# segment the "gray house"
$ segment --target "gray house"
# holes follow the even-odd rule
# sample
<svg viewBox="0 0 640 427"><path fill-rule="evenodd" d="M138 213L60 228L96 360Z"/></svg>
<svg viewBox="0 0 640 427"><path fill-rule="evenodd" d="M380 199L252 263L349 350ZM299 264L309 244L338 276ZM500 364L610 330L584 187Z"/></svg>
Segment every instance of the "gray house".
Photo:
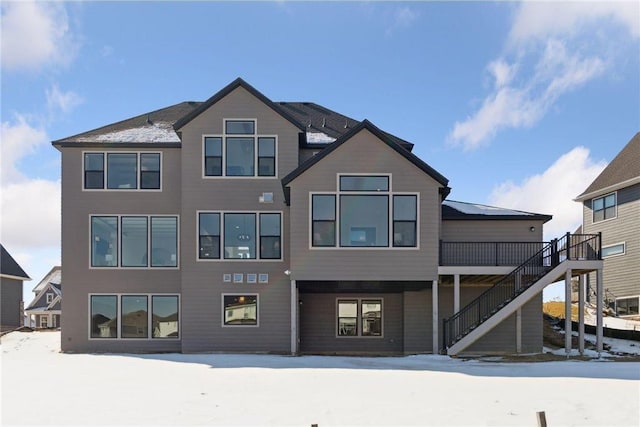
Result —
<svg viewBox="0 0 640 427"><path fill-rule="evenodd" d="M583 205L583 233L602 233L602 256L604 263L603 277L604 297L619 316L639 316L640 302L640 133L637 133L582 194L575 199ZM590 283L595 278L591 274Z"/></svg>
<svg viewBox="0 0 640 427"><path fill-rule="evenodd" d="M34 298L25 310L25 312L36 328L56 328L60 327L62 296L62 272L60 266L54 266L33 289L34 294Z"/></svg>
<svg viewBox="0 0 640 427"><path fill-rule="evenodd" d="M5 248L0 243L0 332L17 328L23 325L23 281L31 280L30 278Z"/></svg>
<svg viewBox="0 0 640 427"><path fill-rule="evenodd" d="M131 351L315 353L319 354L506 353L542 351L541 291L547 284L600 268L598 235L567 235L557 242L542 242L542 229L549 216L448 200L448 179L412 153L413 144L381 130L367 120L357 121L312 102L274 102L239 78L204 102L185 102L52 142L62 154L62 262L65 279L65 300L62 321L62 350L81 352Z"/></svg>

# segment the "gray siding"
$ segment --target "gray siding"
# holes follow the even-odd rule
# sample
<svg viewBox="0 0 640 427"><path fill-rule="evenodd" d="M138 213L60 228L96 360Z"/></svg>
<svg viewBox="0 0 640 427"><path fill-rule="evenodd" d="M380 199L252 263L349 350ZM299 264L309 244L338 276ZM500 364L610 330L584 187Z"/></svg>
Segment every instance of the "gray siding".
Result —
<svg viewBox="0 0 640 427"><path fill-rule="evenodd" d="M290 352L290 282L284 271L288 269L289 248L287 231L289 227L288 208L285 204L280 179L298 166L298 129L274 111L240 87L194 119L182 131L182 160L178 170L182 170L181 208L182 240L181 238L183 327L182 349L186 352L215 351L245 351ZM283 261L197 261L197 214L199 210L216 211L277 211L283 213ZM239 118L256 119L257 134L277 135L277 178L202 178L202 138L204 134L222 134L224 118ZM257 293L259 297L259 327L222 327L222 293ZM238 284L222 283L223 273L269 273L269 284ZM273 204L260 204L258 198L264 192L273 192Z"/></svg>
<svg viewBox="0 0 640 427"><path fill-rule="evenodd" d="M432 294L430 290L424 290L420 291L407 291L403 293L404 321L404 351L406 354L427 353L432 352Z"/></svg>
<svg viewBox="0 0 640 427"><path fill-rule="evenodd" d="M90 269L90 214L154 215L161 214L180 215L180 196L181 180L176 171L180 171L180 150L151 148L146 151L162 153L162 191L83 191L83 151L145 151L141 149L86 149L73 147L62 149L62 263L64 275L64 293L62 324L62 350L72 352L131 351L135 352L154 351L179 351L180 340L137 340L89 339L89 317L88 302L90 293L165 293L180 294L180 269Z"/></svg>
<svg viewBox="0 0 640 427"><path fill-rule="evenodd" d="M394 294L353 294L349 293L331 294L306 294L300 293L301 304L300 309L300 351L304 353L321 353L325 354L344 353L362 354L371 353L399 353L403 351L403 297L402 293ZM336 302L338 298L343 299L357 298L376 299L383 299L383 337L337 337L337 325Z"/></svg>
<svg viewBox="0 0 640 427"><path fill-rule="evenodd" d="M298 280L432 280L437 279L439 226L441 207L438 183L367 131L363 130L294 180L291 184L291 229L290 242L292 253L291 265L292 277ZM417 192L420 200L419 207L419 249L314 248L310 249L310 192L335 192L337 188L337 176L341 173L381 174L392 173L392 191Z"/></svg>
<svg viewBox="0 0 640 427"><path fill-rule="evenodd" d="M625 242L627 252L623 255L615 256L604 259L603 277L603 287L617 297L632 296L640 296L640 254L640 183L617 191L617 218L593 223L593 215L591 207L592 199L586 200L583 205L583 229L586 234L602 232L602 245L605 246ZM595 273L592 273L590 279L591 286L595 289L596 279Z"/></svg>
<svg viewBox="0 0 640 427"><path fill-rule="evenodd" d="M20 280L11 279L3 277L0 277L0 327L3 329L12 329L20 326L21 320L20 306L22 299L23 282Z"/></svg>

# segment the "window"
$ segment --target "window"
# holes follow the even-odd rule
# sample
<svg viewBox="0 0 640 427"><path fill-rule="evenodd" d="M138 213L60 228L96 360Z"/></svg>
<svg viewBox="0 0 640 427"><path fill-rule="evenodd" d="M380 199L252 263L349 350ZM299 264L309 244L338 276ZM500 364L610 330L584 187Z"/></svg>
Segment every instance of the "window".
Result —
<svg viewBox="0 0 640 427"><path fill-rule="evenodd" d="M280 214L271 214L260 213L260 257L263 259L281 259L281 243L280 241L281 233Z"/></svg>
<svg viewBox="0 0 640 427"><path fill-rule="evenodd" d="M276 177L276 136L262 135L257 134L255 120L224 120L224 135L204 135L204 177L211 177L224 176L231 177Z"/></svg>
<svg viewBox="0 0 640 427"><path fill-rule="evenodd" d="M121 296L121 338L148 338L148 300L147 296L136 295Z"/></svg>
<svg viewBox="0 0 640 427"><path fill-rule="evenodd" d="M241 295L229 295L223 294L223 326L258 326L258 298L257 294Z"/></svg>
<svg viewBox="0 0 640 427"><path fill-rule="evenodd" d="M395 195L393 198L393 246L398 247L415 247L417 243L417 196L413 195Z"/></svg>
<svg viewBox="0 0 640 427"><path fill-rule="evenodd" d="M46 303L49 304L54 300L54 294L52 293L47 293L46 296Z"/></svg>
<svg viewBox="0 0 640 427"><path fill-rule="evenodd" d="M84 189L104 189L104 153L84 153Z"/></svg>
<svg viewBox="0 0 640 427"><path fill-rule="evenodd" d="M236 213L230 212L198 212L199 241L198 246L198 260L208 260L224 258L229 260L242 259L280 260L282 256L282 238L281 213L249 212ZM223 247L223 256L219 249Z"/></svg>
<svg viewBox="0 0 640 427"><path fill-rule="evenodd" d="M616 193L613 193L599 198L593 199L592 203L593 217L593 222L603 221L603 220L615 218L617 213L616 212Z"/></svg>
<svg viewBox="0 0 640 427"><path fill-rule="evenodd" d="M220 213L199 213L199 259L220 259Z"/></svg>
<svg viewBox="0 0 640 427"><path fill-rule="evenodd" d="M160 189L160 153L140 153L140 189Z"/></svg>
<svg viewBox="0 0 640 427"><path fill-rule="evenodd" d="M91 216L91 267L125 267L130 268L167 267L177 267L178 219L174 216ZM118 257L118 242L120 242L120 257ZM120 222L120 231L117 229Z"/></svg>
<svg viewBox="0 0 640 427"><path fill-rule="evenodd" d="M312 195L312 245L316 247L332 247L336 245L336 199L335 195Z"/></svg>
<svg viewBox="0 0 640 427"><path fill-rule="evenodd" d="M147 294L133 295L126 294L122 295L90 295L90 338L132 339L179 338L179 295L161 295Z"/></svg>
<svg viewBox="0 0 640 427"><path fill-rule="evenodd" d="M43 328L48 328L48 315L40 315L40 327Z"/></svg>
<svg viewBox="0 0 640 427"><path fill-rule="evenodd" d="M96 295L90 297L90 301L91 330L90 334L91 338L117 338L118 325L117 312L117 296L113 295L103 296L94 296Z"/></svg>
<svg viewBox="0 0 640 427"><path fill-rule="evenodd" d="M161 153L147 153L125 152L109 153L89 152L84 154L84 189L105 189L114 190L157 190L161 188Z"/></svg>
<svg viewBox="0 0 640 427"><path fill-rule="evenodd" d="M311 222L310 239L312 247L327 247L354 248L360 247L379 248L395 247L400 248L416 248L418 244L418 194L395 194L390 191L391 176L339 175L338 184L338 194L311 194Z"/></svg>
<svg viewBox="0 0 640 427"><path fill-rule="evenodd" d="M347 300L337 300L337 337L382 337L382 299L349 299Z"/></svg>
<svg viewBox="0 0 640 427"><path fill-rule="evenodd" d="M631 297L629 298L621 298L616 300L616 314L619 316L625 316L636 315L640 314L639 307L640 309L640 297Z"/></svg>
<svg viewBox="0 0 640 427"><path fill-rule="evenodd" d="M610 257L612 256L619 255L623 255L625 252L625 244L624 242L622 243L616 244L604 247L602 247L601 252L602 258Z"/></svg>

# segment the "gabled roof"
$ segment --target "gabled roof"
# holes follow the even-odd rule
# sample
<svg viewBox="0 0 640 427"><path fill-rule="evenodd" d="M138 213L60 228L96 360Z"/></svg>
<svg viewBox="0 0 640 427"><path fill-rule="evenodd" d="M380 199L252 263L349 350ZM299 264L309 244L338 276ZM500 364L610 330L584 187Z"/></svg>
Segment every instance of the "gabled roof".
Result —
<svg viewBox="0 0 640 427"><path fill-rule="evenodd" d="M592 183L587 188L583 193L576 197L575 201L583 201L602 194L640 183L640 132L638 132L617 155Z"/></svg>
<svg viewBox="0 0 640 427"><path fill-rule="evenodd" d="M199 102L184 102L143 114L111 124L83 133L53 141L52 145L61 147L78 145L80 142L84 146L92 144L103 146L107 144L122 145L161 143L180 146L180 139L173 128L173 124L178 120L202 104Z"/></svg>
<svg viewBox="0 0 640 427"><path fill-rule="evenodd" d="M176 131L178 131L187 124L220 100L239 87L242 87L265 104L302 131L306 129L301 125L292 116L277 105L256 89L240 78L238 78L215 94L192 111L176 121L173 127Z"/></svg>
<svg viewBox="0 0 640 427"><path fill-rule="evenodd" d="M445 198L449 191L448 183L448 179L442 175L422 160L403 147L386 133L382 131L366 119L360 123L339 138L317 154L309 159L282 179L282 185L285 191L285 196L287 204L289 203L289 192L288 185L299 176L326 157L351 138L361 131L366 129L391 148L410 162L435 180L444 187L441 192Z"/></svg>
<svg viewBox="0 0 640 427"><path fill-rule="evenodd" d="M60 266L54 266L43 278L33 289L33 292L37 294L39 292L49 283L60 286L62 282L62 272Z"/></svg>
<svg viewBox="0 0 640 427"><path fill-rule="evenodd" d="M528 212L502 208L479 204L463 202L448 200L444 200L442 204L442 219L445 220L541 220L546 222L552 219L552 216Z"/></svg>
<svg viewBox="0 0 640 427"><path fill-rule="evenodd" d="M43 289L39 292L31 302L24 310L40 310L51 309L55 304L58 300L62 298L62 292L59 286L57 286L52 283L47 283ZM46 302L46 294L53 293L55 298L49 303Z"/></svg>
<svg viewBox="0 0 640 427"><path fill-rule="evenodd" d="M20 266L4 247L4 246L0 244L0 276L3 277L20 280L31 280L31 279Z"/></svg>

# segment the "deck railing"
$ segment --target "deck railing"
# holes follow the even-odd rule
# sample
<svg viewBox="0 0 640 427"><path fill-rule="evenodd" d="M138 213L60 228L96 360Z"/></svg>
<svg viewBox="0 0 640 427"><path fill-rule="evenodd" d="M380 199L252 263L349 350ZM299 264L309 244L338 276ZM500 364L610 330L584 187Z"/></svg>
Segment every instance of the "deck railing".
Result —
<svg viewBox="0 0 640 427"><path fill-rule="evenodd" d="M440 266L516 266L521 264L532 256L537 253L551 242L454 242L440 241Z"/></svg>
<svg viewBox="0 0 640 427"><path fill-rule="evenodd" d="M443 320L443 345L444 351L468 334L548 273L552 269L565 260L601 260L601 234L572 234L568 233L560 239L554 239L482 294L451 317Z"/></svg>

